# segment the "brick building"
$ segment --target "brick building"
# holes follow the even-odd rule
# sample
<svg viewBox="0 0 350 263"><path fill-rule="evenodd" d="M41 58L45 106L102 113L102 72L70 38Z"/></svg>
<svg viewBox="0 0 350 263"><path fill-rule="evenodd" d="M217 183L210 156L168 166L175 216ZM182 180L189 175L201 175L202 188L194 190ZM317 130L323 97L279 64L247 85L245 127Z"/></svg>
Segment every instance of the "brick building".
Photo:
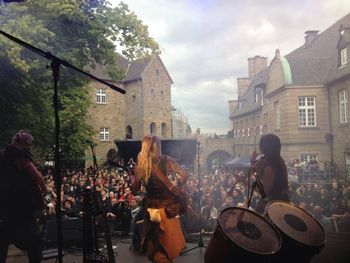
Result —
<svg viewBox="0 0 350 263"><path fill-rule="evenodd" d="M312 30L305 32L305 44L283 57L278 50L268 66L266 58L258 56L248 59L249 77L237 79L238 89L238 99L229 101L230 117L232 121L235 151L235 155L244 155L249 154L258 147L260 136L266 133L276 133L282 140L282 155L286 160L301 159L333 160L338 168L342 169L350 165L350 145L349 108L348 104L350 89L350 65L349 61L350 43L350 13L322 32Z"/></svg>
<svg viewBox="0 0 350 263"><path fill-rule="evenodd" d="M171 128L171 91L172 79L162 61L158 55L153 54L149 57L137 60L130 63L120 55L117 64L125 73L125 78L120 82L114 82L108 74L106 69L102 66L97 67L92 73L96 76L117 86L122 88L126 91L125 95L119 93L106 86L95 81L91 81L87 88L91 96L91 105L89 109L87 122L92 126L95 133L94 140L96 144L96 154L99 160L103 160L106 156L108 150L115 147L114 140L135 139L141 139L146 134L152 133L157 134L163 138L170 138L172 133ZM87 159L91 158L91 153L88 149L86 152Z"/></svg>

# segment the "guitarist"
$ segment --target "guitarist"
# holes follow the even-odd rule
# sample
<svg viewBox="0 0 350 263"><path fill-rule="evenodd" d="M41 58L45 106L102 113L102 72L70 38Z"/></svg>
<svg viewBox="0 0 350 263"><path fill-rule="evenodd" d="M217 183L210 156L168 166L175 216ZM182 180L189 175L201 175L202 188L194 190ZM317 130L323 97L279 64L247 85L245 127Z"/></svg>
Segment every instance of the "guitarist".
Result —
<svg viewBox="0 0 350 263"><path fill-rule="evenodd" d="M171 156L161 156L161 146L159 137L155 135L147 135L143 138L141 151L138 156L137 164L135 169L136 177L132 183L132 189L134 193L140 190L142 183L146 189L147 195L145 202L145 218L141 240L141 247L144 248L149 260L153 262L173 262L185 245L185 241L181 227L179 213L181 212L179 198L181 191L178 187L173 185L168 178L170 171L178 174L177 186L181 186L187 181L188 176L177 162Z"/></svg>
<svg viewBox="0 0 350 263"><path fill-rule="evenodd" d="M0 244L0 263L6 262L8 245L14 244L19 248L28 252L29 262L32 263L41 262L42 258L42 238L38 227L37 218L43 210L43 204L42 193L46 194L51 190L46 185L42 175L36 167L32 159L31 148L33 142L33 138L29 132L21 130L14 135L9 145L5 148L2 158L1 184L3 188L1 199L0 233L1 237ZM21 196L15 195L14 192L21 192ZM5 194L9 196L4 197Z"/></svg>

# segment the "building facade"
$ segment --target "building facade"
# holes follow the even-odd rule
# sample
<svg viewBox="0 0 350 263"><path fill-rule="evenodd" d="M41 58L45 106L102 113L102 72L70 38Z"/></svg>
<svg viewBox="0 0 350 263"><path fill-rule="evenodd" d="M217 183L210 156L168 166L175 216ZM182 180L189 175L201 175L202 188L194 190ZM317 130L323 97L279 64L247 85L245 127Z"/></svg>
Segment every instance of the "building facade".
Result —
<svg viewBox="0 0 350 263"><path fill-rule="evenodd" d="M122 94L94 81L90 82L87 88L91 98L91 105L88 112L88 123L92 126L95 133L94 138L96 145L96 155L99 160L104 160L109 149L116 147L114 140L135 139L140 140L146 134L152 133L158 135L162 138L170 138L172 134L171 105L171 86L173 82L159 55L154 54L146 58L141 59L128 63L124 58L120 56L118 62L118 66L125 71L125 77L123 81L119 82L113 82L102 65L91 72L96 76L115 85L124 89L126 93ZM91 163L91 151L87 150L86 155L88 160L87 164Z"/></svg>
<svg viewBox="0 0 350 263"><path fill-rule="evenodd" d="M277 49L270 64L265 63L266 59L258 56L248 59L249 78L237 79L238 89L238 99L229 101L230 117L232 121L235 155L246 155L257 149L261 135L272 132L281 138L282 146L282 154L286 161L295 159L310 160L333 161L341 170L350 164L349 113L348 101L350 85L349 45L350 41L350 13L321 33L313 30L305 32L305 44L283 57Z"/></svg>

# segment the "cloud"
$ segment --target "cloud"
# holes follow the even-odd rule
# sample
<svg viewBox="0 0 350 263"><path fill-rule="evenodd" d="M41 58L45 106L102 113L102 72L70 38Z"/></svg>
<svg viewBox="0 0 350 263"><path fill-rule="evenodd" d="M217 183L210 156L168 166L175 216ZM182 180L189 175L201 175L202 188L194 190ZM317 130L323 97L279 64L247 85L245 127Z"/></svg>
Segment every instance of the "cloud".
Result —
<svg viewBox="0 0 350 263"><path fill-rule="evenodd" d="M287 1L267 0L263 1L257 0L179 0L175 1L167 0L123 0L129 6L148 27L151 35L159 43L162 50L162 59L174 81L172 89L172 102L175 107L181 109L189 118L192 129L200 128L203 133L212 133L225 134L231 127L228 117L228 100L236 99L237 94L236 77L248 77L247 59L256 55L266 56L270 62L278 47L284 56L304 43L304 32L311 29L324 30L350 12L349 0L303 0ZM112 4L116 5L120 1L112 0Z"/></svg>

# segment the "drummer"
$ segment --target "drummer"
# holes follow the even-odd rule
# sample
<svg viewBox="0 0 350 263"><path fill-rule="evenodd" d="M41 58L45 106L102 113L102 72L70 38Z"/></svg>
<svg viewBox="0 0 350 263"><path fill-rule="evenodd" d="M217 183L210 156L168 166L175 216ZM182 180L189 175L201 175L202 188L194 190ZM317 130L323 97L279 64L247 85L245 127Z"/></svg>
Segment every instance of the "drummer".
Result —
<svg viewBox="0 0 350 263"><path fill-rule="evenodd" d="M259 145L260 151L264 156L257 162L257 156L258 154L254 151L251 157L251 161L252 165L256 167L256 170L261 171L259 175L261 179L265 194L266 194L266 198L257 204L256 211L260 213L264 213L265 207L269 201L276 200L280 200L289 201L288 193L289 191L287 169L284 161L280 154L281 150L281 144L280 140L278 136L273 134L266 134L261 137Z"/></svg>

